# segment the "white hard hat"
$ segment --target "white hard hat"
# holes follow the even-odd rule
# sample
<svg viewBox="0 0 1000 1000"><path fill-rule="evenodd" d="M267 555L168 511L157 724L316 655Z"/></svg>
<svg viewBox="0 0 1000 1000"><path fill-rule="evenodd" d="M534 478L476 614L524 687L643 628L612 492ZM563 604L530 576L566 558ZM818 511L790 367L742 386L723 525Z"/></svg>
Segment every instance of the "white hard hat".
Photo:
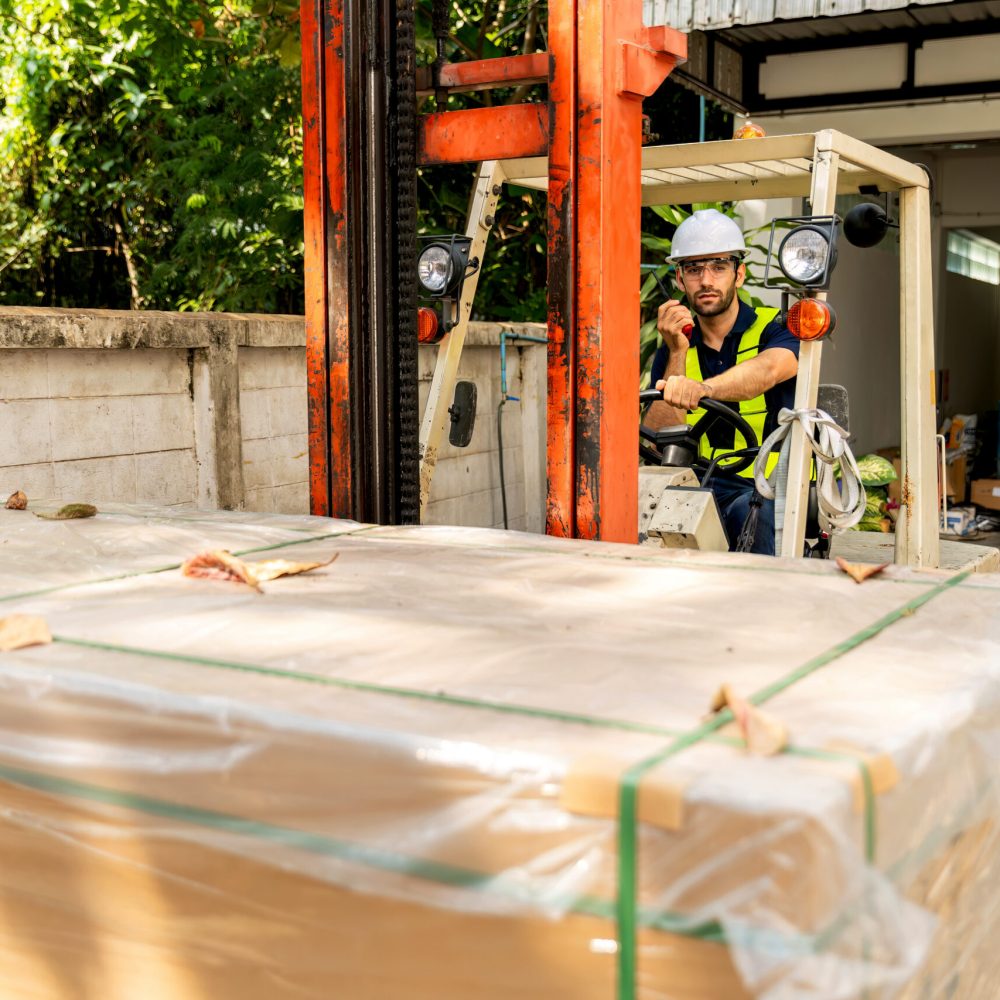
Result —
<svg viewBox="0 0 1000 1000"><path fill-rule="evenodd" d="M678 226L671 245L671 255L665 259L670 263L675 263L687 258L713 255L732 254L743 258L747 253L743 232L737 223L716 209L703 209L696 211Z"/></svg>

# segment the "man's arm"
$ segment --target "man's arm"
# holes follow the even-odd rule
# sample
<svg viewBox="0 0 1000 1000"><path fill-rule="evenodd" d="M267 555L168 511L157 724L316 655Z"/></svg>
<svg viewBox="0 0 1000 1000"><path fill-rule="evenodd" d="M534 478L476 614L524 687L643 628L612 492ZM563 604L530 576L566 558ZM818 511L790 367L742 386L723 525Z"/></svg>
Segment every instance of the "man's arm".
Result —
<svg viewBox="0 0 1000 1000"><path fill-rule="evenodd" d="M742 401L752 399L797 374L798 361L794 353L786 348L777 347L764 350L754 357L702 382L690 379L678 374L668 374L667 378L657 383L656 388L663 390L666 404L687 410L696 409L702 397L707 396L722 401Z"/></svg>
<svg viewBox="0 0 1000 1000"><path fill-rule="evenodd" d="M684 328L693 322L690 311L677 300L671 299L659 306L657 327L665 347L669 352L669 359L663 378L656 382L655 388L660 389L665 381L675 377L684 377L686 370L686 359L689 342L687 336L683 332ZM658 400L652 403L647 409L643 419L645 425L655 430L686 423L686 415L683 409Z"/></svg>

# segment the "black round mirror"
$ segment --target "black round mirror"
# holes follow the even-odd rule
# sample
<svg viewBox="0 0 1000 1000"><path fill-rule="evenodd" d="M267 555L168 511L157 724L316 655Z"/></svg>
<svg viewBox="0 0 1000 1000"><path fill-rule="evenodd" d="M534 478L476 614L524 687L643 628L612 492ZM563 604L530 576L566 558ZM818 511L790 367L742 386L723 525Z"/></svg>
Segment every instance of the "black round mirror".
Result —
<svg viewBox="0 0 1000 1000"><path fill-rule="evenodd" d="M869 248L878 244L884 237L890 225L886 212L881 206L875 203L866 202L857 205L848 212L843 223L843 231L846 238L851 244L861 248Z"/></svg>

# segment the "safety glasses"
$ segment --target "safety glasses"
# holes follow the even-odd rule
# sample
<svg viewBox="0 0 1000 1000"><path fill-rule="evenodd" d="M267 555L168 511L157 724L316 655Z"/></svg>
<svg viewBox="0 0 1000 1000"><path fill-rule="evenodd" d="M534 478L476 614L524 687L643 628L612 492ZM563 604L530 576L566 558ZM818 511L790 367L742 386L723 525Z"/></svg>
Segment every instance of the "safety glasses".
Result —
<svg viewBox="0 0 1000 1000"><path fill-rule="evenodd" d="M678 265L685 277L700 278L707 271L714 276L722 276L739 265L739 257L728 256L724 257L706 259L692 262L685 262Z"/></svg>

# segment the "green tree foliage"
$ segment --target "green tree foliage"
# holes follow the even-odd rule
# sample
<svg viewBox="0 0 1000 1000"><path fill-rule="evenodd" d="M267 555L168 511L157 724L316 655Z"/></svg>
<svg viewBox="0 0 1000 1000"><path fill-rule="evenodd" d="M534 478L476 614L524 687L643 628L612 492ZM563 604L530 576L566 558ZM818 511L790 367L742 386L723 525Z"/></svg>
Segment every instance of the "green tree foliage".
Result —
<svg viewBox="0 0 1000 1000"><path fill-rule="evenodd" d="M501 321L512 320L544 321L546 313L546 203L544 193L508 185L499 203L478 286L473 318ZM447 61L475 60L543 51L547 48L545 0L465 0L452 4L449 31L442 57ZM419 232L428 234L464 232L470 194L477 167L464 165L421 168L418 172ZM544 87L507 88L449 96L446 110L546 100ZM417 0L418 62L432 64L437 53L432 21L432 0ZM434 98L427 98L419 109L424 113L436 109Z"/></svg>
<svg viewBox="0 0 1000 1000"><path fill-rule="evenodd" d="M0 217L0 302L22 304L300 312L302 308L302 209L298 2L293 0L0 0ZM546 273L545 195L508 186L500 203L477 294L476 317L500 320L544 320ZM443 58L458 61L538 51L547 48L545 0L453 0ZM420 232L463 231L475 167L450 165L419 170ZM693 141L699 137L699 99L669 82L644 106L659 141ZM523 87L449 96L447 108L545 100L544 87ZM644 259L660 264L675 224L671 211L645 213ZM418 62L432 63L437 55L430 0L417 0ZM708 139L729 134L727 117L711 107L705 124ZM651 341L648 320L659 296L644 289L645 358ZM435 98L427 97L419 110L434 110Z"/></svg>
<svg viewBox="0 0 1000 1000"><path fill-rule="evenodd" d="M0 171L6 180L0 200L0 260L3 300L8 303L289 311L301 307L301 129L299 118L297 3L293 0L220 4L193 0L0 0L0 69L3 99L0 115Z"/></svg>

